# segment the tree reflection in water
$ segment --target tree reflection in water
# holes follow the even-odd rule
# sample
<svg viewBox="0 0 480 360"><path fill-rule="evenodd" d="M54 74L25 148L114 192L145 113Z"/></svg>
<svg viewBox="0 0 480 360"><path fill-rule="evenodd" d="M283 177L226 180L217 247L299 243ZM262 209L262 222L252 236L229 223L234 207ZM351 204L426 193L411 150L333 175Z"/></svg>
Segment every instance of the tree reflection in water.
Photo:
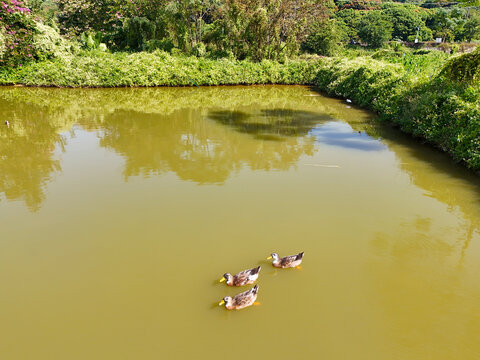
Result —
<svg viewBox="0 0 480 360"><path fill-rule="evenodd" d="M300 126L298 131L292 129L295 125L287 125L287 120L272 121L263 124L242 122L239 133L214 121L208 121L212 114L207 111L207 118L196 109L186 109L174 113L167 117L163 116L133 112L116 112L106 117L102 123L103 129L100 144L123 155L126 160L124 176L160 174L173 171L182 179L204 184L214 183L220 184L226 181L232 172L238 171L242 166L247 166L254 170L285 170L294 165L302 154L312 155L315 149L313 137L293 137L294 133L305 134L315 125L312 119L309 128ZM225 113L246 119L251 118L249 114L235 111ZM225 120L222 124L232 120L230 116L218 116L224 112L215 112L216 119L220 118ZM254 137L246 135L252 134L263 135Z"/></svg>
<svg viewBox="0 0 480 360"><path fill-rule="evenodd" d="M372 114L347 107L342 101L312 95L312 89L289 86L177 88L159 89L80 89L2 88L0 92L0 115L11 122L10 128L0 126L0 193L9 200L23 200L31 210L38 210L45 196L45 186L61 168L61 163L55 156L55 149L64 150L66 139L61 135L77 123L87 131L98 131L101 146L113 150L125 158L124 178L174 172L181 178L203 184L221 184L244 165L254 170L285 170L295 165L302 154L313 155L315 148L315 136L324 137L320 141L344 147L361 147L366 150L365 141L360 142L350 134L331 134L324 125L317 132L309 132L315 125L334 120L348 123L354 130L367 134L369 138L378 139L395 153L400 169L408 174L413 184L425 190L430 196L447 205L454 211L459 208L470 221L468 235L480 229L480 188L478 178L451 162L446 156L416 142L385 126L371 125ZM468 247L468 240L461 246Z"/></svg>
<svg viewBox="0 0 480 360"><path fill-rule="evenodd" d="M14 108L2 101L0 105L0 116L4 119L9 119L10 127L0 126L0 192L9 200L23 200L31 211L37 211L40 207L41 202L45 199L45 186L51 179L54 173L61 171L60 161L54 157L55 148L60 148L63 152L65 144L65 137L60 134L66 129L63 123L56 118L50 117L48 113L23 103L16 103Z"/></svg>

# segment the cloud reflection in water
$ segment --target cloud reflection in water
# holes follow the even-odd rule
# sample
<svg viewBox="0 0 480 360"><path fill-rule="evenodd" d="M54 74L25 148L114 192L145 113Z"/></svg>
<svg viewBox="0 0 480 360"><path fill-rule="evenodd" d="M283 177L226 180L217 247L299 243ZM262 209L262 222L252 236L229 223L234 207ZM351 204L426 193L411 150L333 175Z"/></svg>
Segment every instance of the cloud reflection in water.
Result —
<svg viewBox="0 0 480 360"><path fill-rule="evenodd" d="M387 149L387 146L381 143L378 139L374 139L363 132L360 133L353 130L351 126L345 123L339 122L330 122L316 126L312 129L309 134L314 137L315 137L316 141L329 145L364 151L382 151Z"/></svg>

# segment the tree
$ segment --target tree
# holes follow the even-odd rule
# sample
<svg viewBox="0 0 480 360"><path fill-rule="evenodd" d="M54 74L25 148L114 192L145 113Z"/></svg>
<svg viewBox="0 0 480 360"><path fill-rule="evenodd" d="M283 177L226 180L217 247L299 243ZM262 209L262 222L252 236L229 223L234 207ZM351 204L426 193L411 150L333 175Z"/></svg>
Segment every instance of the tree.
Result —
<svg viewBox="0 0 480 360"><path fill-rule="evenodd" d="M473 18L468 19L465 24L463 28L464 32L464 39L470 42L473 40L479 39L480 37L480 18L476 17L471 17Z"/></svg>
<svg viewBox="0 0 480 360"><path fill-rule="evenodd" d="M480 6L480 0L458 0L458 1L461 5L465 7L469 7Z"/></svg>
<svg viewBox="0 0 480 360"><path fill-rule="evenodd" d="M386 14L391 22L393 27L392 36L395 39L399 39L404 41L408 41L410 37L415 36L418 28L420 36L420 40L431 40L423 37L428 37L424 21L419 13L418 7L414 5L408 5L393 3L388 3L384 5L384 14Z"/></svg>
<svg viewBox="0 0 480 360"><path fill-rule="evenodd" d="M439 37L444 39L445 41L450 42L455 40L460 41L464 40L464 27L467 21L466 16L466 11L461 8L454 8L450 10L441 9L436 10L427 20L426 24L432 30L434 37Z"/></svg>
<svg viewBox="0 0 480 360"><path fill-rule="evenodd" d="M368 12L360 21L359 24L359 35L361 40L367 44L372 47L382 47L385 43L391 39L393 28L390 22L388 17L380 11L376 10Z"/></svg>
<svg viewBox="0 0 480 360"><path fill-rule="evenodd" d="M341 10L335 13L334 17L345 24L344 28L346 32L349 39L354 40L358 40L358 26L361 19L366 12L362 11L357 11L353 9L349 8L347 9Z"/></svg>
<svg viewBox="0 0 480 360"><path fill-rule="evenodd" d="M180 48L186 52L191 52L203 46L202 40L205 32L205 26L207 22L212 22L214 15L218 10L220 3L218 0L170 0L166 8L166 19L165 23L168 28L171 35L174 39L175 44Z"/></svg>
<svg viewBox="0 0 480 360"><path fill-rule="evenodd" d="M346 27L344 23L335 19L330 19L330 20L316 24L315 30L307 38L303 45L303 49L311 53L314 53L319 55L332 56L338 53L338 52L348 40L348 36L346 32Z"/></svg>
<svg viewBox="0 0 480 360"><path fill-rule="evenodd" d="M277 59L297 53L299 46L309 34L312 24L328 16L333 5L329 0L306 0L302 1L292 0L226 0L220 9L218 23L219 31L222 35L217 46L223 49L231 49L237 58L243 58L250 57L255 60L267 59Z"/></svg>
<svg viewBox="0 0 480 360"><path fill-rule="evenodd" d="M77 35L87 31L97 31L101 29L105 29L108 25L110 18L109 9L110 5L110 0L54 0L58 8L57 15L60 26L60 30L65 34Z"/></svg>
<svg viewBox="0 0 480 360"><path fill-rule="evenodd" d="M380 9L381 1L379 0L350 0L342 5L340 8L342 10L346 9L363 10L375 10Z"/></svg>

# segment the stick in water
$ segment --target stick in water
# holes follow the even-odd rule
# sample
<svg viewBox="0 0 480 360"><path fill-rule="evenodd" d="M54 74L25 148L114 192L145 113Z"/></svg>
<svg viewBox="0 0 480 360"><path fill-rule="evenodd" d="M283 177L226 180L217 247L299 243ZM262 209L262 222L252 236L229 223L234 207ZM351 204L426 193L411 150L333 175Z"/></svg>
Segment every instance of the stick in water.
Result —
<svg viewBox="0 0 480 360"><path fill-rule="evenodd" d="M317 167L334 168L340 168L340 166L338 165L331 165L315 164L304 164L304 165Z"/></svg>

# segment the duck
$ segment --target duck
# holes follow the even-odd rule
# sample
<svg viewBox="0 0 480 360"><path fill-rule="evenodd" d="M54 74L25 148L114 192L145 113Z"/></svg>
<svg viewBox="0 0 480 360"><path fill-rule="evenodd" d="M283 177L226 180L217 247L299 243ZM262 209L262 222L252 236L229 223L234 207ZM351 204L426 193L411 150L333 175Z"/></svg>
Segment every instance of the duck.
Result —
<svg viewBox="0 0 480 360"><path fill-rule="evenodd" d="M223 282L226 281L227 286L242 286L254 283L257 279L259 275L259 271L261 270L261 266L251 269L242 271L233 276L229 273L225 273L219 282Z"/></svg>
<svg viewBox="0 0 480 360"><path fill-rule="evenodd" d="M4 124L8 127L10 126L10 124L8 120L5 120Z"/></svg>
<svg viewBox="0 0 480 360"><path fill-rule="evenodd" d="M225 296L219 304L219 306L225 305L225 308L229 310L239 310L249 306L254 305L255 301L257 297L258 289L258 285L254 285L256 286L251 289L236 295L235 297Z"/></svg>
<svg viewBox="0 0 480 360"><path fill-rule="evenodd" d="M275 267L280 268L298 268L302 261L303 260L304 252L294 255L292 255L281 258L279 256L277 253L272 253L266 260L273 259L272 265Z"/></svg>

